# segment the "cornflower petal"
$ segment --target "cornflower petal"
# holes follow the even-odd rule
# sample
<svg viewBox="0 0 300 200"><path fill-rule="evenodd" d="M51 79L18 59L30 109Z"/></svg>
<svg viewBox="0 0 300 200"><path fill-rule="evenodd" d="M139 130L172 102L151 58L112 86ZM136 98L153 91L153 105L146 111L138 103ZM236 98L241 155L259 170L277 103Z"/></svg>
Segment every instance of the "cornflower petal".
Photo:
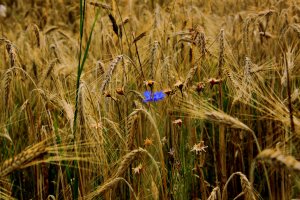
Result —
<svg viewBox="0 0 300 200"><path fill-rule="evenodd" d="M165 95L162 91L157 91L159 92L155 92L153 96L153 100L156 101L164 99Z"/></svg>
<svg viewBox="0 0 300 200"><path fill-rule="evenodd" d="M144 98L143 102L145 103L150 102L154 102L164 99L166 95L165 96L164 92L160 91L152 93L150 92L152 91L146 91L142 94L144 94Z"/></svg>

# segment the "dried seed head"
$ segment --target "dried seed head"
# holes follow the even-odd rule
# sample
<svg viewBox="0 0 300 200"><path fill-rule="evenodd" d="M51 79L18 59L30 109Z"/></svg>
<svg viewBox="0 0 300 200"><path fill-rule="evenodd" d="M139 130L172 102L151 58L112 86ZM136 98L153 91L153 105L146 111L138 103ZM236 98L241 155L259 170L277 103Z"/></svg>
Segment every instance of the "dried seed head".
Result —
<svg viewBox="0 0 300 200"><path fill-rule="evenodd" d="M196 86L196 91L199 93L203 91L205 87L205 84L203 82L199 82Z"/></svg>
<svg viewBox="0 0 300 200"><path fill-rule="evenodd" d="M105 91L104 94L105 97L112 97L109 91Z"/></svg>
<svg viewBox="0 0 300 200"><path fill-rule="evenodd" d="M147 80L146 82L145 80L145 85L150 87L151 88L152 88L155 82L152 80Z"/></svg>
<svg viewBox="0 0 300 200"><path fill-rule="evenodd" d="M120 95L124 95L125 93L124 92L124 88L116 88L116 93Z"/></svg>
<svg viewBox="0 0 300 200"><path fill-rule="evenodd" d="M129 22L130 18L128 17L127 17L123 20L122 24L124 25Z"/></svg>
<svg viewBox="0 0 300 200"><path fill-rule="evenodd" d="M135 43L142 39L145 35L146 37L146 32L142 32L142 33L138 35L138 36L134 38L133 43Z"/></svg>
<svg viewBox="0 0 300 200"><path fill-rule="evenodd" d="M181 127L182 125L182 120L181 119L177 119L173 121L173 124L177 125Z"/></svg>
<svg viewBox="0 0 300 200"><path fill-rule="evenodd" d="M116 20L112 14L110 12L109 14L109 18L112 23L112 27L115 34L119 37L120 36L121 37L122 36L122 32L120 31L123 29L119 29L119 25L118 27Z"/></svg>
<svg viewBox="0 0 300 200"><path fill-rule="evenodd" d="M220 79L210 78L207 82L211 84L211 88L212 87L217 84L219 84L223 81Z"/></svg>
<svg viewBox="0 0 300 200"><path fill-rule="evenodd" d="M172 94L173 91L169 88L166 89L162 91L164 92L164 93L169 96L171 94Z"/></svg>
<svg viewBox="0 0 300 200"><path fill-rule="evenodd" d="M178 81L173 85L176 87L180 89L181 91L183 87L183 85L182 81L178 80L180 81Z"/></svg>

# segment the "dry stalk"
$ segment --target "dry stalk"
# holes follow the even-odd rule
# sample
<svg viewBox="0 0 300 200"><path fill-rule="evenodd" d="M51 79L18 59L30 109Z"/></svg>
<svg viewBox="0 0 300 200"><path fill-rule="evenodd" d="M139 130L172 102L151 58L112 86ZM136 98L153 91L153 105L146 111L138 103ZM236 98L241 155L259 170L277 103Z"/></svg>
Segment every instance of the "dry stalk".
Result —
<svg viewBox="0 0 300 200"><path fill-rule="evenodd" d="M150 80L154 80L155 74L155 70L154 65L156 54L158 47L159 44L158 41L155 41L153 46L151 50L151 52L150 61L149 61L151 73L150 74Z"/></svg>
<svg viewBox="0 0 300 200"><path fill-rule="evenodd" d="M206 45L205 36L203 32L202 33L199 27L197 27L194 34L192 36L192 41L194 41L193 44L196 44L200 51L201 55L201 63L199 67L199 64L197 62L193 64L195 65L190 69L186 78L183 85L185 89L186 88L187 88L189 84L195 75L198 69L198 79L200 79L200 67L203 61L202 59L205 58L206 50Z"/></svg>
<svg viewBox="0 0 300 200"><path fill-rule="evenodd" d="M225 128L222 124L220 125L219 126L219 153L220 157L221 177L221 181L222 187L225 183L226 179L226 141ZM218 71L218 78L222 80L223 76L223 69L225 62L224 56L225 52L224 42L224 29L221 29L220 34L219 42L220 42L219 52ZM218 105L220 110L223 110L223 102L222 87L222 83L220 83L219 85L218 83L219 89L218 87L219 91Z"/></svg>
<svg viewBox="0 0 300 200"><path fill-rule="evenodd" d="M282 86L285 86L286 88L287 84L287 78L288 74L290 74L294 68L295 64L294 66L294 59L292 53L293 52L287 52L286 55L286 64L284 69L282 79L281 77L281 82Z"/></svg>
<svg viewBox="0 0 300 200"><path fill-rule="evenodd" d="M296 88L291 95L291 103L295 103L300 97L300 93L299 88ZM288 102L288 97L282 102L285 104L289 103Z"/></svg>
<svg viewBox="0 0 300 200"><path fill-rule="evenodd" d="M295 133L295 126L293 118L293 109L291 97L291 92L290 77L290 73L294 67L294 60L292 54L292 52L287 52L289 53L286 53L287 60L286 71L285 69L286 75L287 88L288 102L289 113L290 121L291 134Z"/></svg>

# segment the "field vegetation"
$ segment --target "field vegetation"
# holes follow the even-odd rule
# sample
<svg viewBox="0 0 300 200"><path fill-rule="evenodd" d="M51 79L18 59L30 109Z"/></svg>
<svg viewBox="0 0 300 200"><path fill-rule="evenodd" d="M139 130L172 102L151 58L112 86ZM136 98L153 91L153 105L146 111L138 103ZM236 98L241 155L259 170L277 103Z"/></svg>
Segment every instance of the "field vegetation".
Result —
<svg viewBox="0 0 300 200"><path fill-rule="evenodd" d="M0 15L0 177L0 199L136 199L169 200L203 199L215 200L238 199L252 200L256 199L285 200L300 198L300 139L300 43L300 0L131 0L1 0Z"/></svg>

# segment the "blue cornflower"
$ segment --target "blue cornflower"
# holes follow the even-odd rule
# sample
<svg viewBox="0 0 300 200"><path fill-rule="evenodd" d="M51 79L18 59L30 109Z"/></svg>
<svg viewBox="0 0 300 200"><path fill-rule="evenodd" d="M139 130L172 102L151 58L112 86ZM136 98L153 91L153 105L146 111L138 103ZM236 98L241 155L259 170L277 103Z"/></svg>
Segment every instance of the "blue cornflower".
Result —
<svg viewBox="0 0 300 200"><path fill-rule="evenodd" d="M148 102L155 102L161 100L165 98L165 94L161 91L156 92L152 93L151 91L145 91L144 94L144 98L143 102L147 103Z"/></svg>

